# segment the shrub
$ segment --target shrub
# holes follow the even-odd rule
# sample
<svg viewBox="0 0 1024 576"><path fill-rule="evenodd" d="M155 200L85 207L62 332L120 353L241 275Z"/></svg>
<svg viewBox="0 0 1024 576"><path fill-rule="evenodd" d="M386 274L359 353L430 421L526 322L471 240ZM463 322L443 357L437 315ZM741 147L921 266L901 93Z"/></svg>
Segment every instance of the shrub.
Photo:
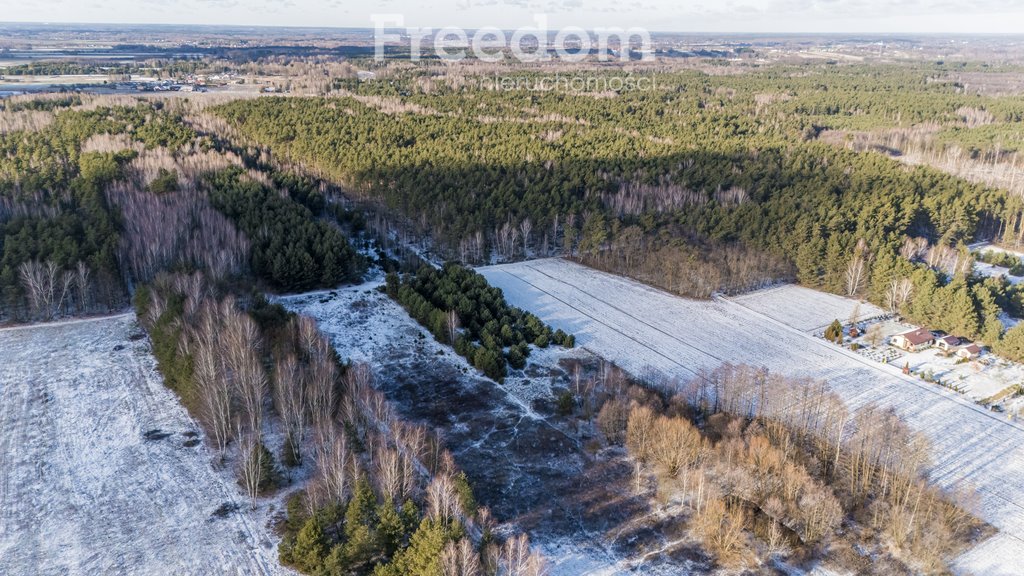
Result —
<svg viewBox="0 0 1024 576"><path fill-rule="evenodd" d="M152 181L149 185L150 192L160 195L173 193L179 191L177 172L168 170L165 168L160 168L157 178Z"/></svg>
<svg viewBox="0 0 1024 576"><path fill-rule="evenodd" d="M560 394L557 400L557 409L559 414L565 416L572 414L575 406L575 398L571 391L567 390Z"/></svg>

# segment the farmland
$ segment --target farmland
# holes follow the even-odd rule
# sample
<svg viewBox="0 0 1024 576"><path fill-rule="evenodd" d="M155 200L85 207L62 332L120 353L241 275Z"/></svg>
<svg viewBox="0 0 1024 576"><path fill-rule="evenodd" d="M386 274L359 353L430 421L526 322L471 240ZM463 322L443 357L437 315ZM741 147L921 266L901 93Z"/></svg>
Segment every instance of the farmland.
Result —
<svg viewBox="0 0 1024 576"><path fill-rule="evenodd" d="M0 454L0 574L150 574L217 573L276 574L289 573L277 564L274 538L266 528L266 517L232 509L243 500L228 471L213 469L213 456L201 441L201 431L161 381L149 348L131 313L109 318L0 330Z"/></svg>
<svg viewBox="0 0 1024 576"><path fill-rule="evenodd" d="M900 373L897 367L883 365L828 343L810 333L834 319L837 311L845 309L839 297L810 297L803 288L780 288L732 299L701 301L682 299L629 280L595 271L563 260L553 259L481 268L491 284L501 287L510 303L531 311L549 324L575 334L579 346L619 364L634 374L669 385L681 385L701 372L727 362L763 366L782 374L826 380L853 410L871 404L891 408L930 438L933 447L931 477L939 486L974 491L978 497L977 512L1001 532L958 559L958 567L971 572L1001 575L1015 573L1012 558L1024 559L1024 509L1016 496L1024 486L1024 428L1004 416L986 411L954 393ZM799 307L800 313L791 318L789 312Z"/></svg>

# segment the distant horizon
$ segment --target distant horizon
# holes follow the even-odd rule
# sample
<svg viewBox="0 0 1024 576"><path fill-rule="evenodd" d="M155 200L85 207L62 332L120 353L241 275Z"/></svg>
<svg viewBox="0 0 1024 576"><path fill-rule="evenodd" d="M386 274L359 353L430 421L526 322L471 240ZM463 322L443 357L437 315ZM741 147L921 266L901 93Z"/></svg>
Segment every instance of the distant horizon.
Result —
<svg viewBox="0 0 1024 576"><path fill-rule="evenodd" d="M331 30L372 33L376 30L371 26L315 25L290 24L228 23L153 22L75 21L41 21L0 20L0 26L18 26L59 27L65 26L86 27L155 27L168 29L189 28L251 29L256 28L270 30ZM1024 31L1009 32L919 31L899 30L885 31L857 30L843 31L768 31L673 29L648 28L650 32L656 34L700 35L716 35L750 37L794 36L827 37L871 36L886 37L902 36L919 37L953 36L958 37L989 37L1024 38ZM423 26L438 31L444 26ZM584 28L585 32L592 32L599 27ZM487 27L465 27L471 31ZM387 30L400 30L404 27L388 27ZM509 31L515 29L510 27L502 30Z"/></svg>
<svg viewBox="0 0 1024 576"><path fill-rule="evenodd" d="M720 0L713 4L697 0L440 0L427 6L412 0L372 0L361 3L329 0L92 0L87 3L68 0L37 0L29 4L6 1L2 18L10 23L64 25L174 25L348 29L374 28L374 15L401 15L404 20L400 27L480 29L484 28L517 29L534 25L537 15L545 15L551 29L641 28L653 32L709 34L899 34L1018 35L1023 33L1024 7L1018 0L789 0Z"/></svg>

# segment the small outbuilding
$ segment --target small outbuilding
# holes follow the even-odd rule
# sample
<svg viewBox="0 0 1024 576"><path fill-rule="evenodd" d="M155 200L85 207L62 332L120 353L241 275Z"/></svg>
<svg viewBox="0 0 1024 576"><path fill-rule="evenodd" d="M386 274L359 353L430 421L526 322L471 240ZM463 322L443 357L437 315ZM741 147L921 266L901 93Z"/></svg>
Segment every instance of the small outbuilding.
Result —
<svg viewBox="0 0 1024 576"><path fill-rule="evenodd" d="M972 343L958 349L956 352L957 357L964 359L974 359L980 356L982 352L982 348L978 344Z"/></svg>
<svg viewBox="0 0 1024 576"><path fill-rule="evenodd" d="M955 336L947 335L936 339L934 345L945 352L950 353L955 351L960 344L960 338Z"/></svg>
<svg viewBox="0 0 1024 576"><path fill-rule="evenodd" d="M934 337L931 332L924 328L918 328L893 336L890 341L893 346L897 347L910 352L914 352L926 349L932 345L934 341Z"/></svg>

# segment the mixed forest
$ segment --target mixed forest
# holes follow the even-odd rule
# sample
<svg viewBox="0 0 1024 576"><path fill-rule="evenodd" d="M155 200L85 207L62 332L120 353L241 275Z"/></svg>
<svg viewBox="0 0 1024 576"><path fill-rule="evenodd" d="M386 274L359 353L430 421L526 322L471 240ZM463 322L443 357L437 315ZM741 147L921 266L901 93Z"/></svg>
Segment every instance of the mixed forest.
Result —
<svg viewBox="0 0 1024 576"><path fill-rule="evenodd" d="M50 318L71 313L87 313L124 307L134 285L150 281L159 270L185 271L207 269L221 281L255 278L272 289L310 289L359 280L367 262L350 245L342 228L320 203L309 210L309 183L294 175L288 179L250 168L251 162L233 150L216 147L211 138L197 134L184 120L181 111L165 110L161 102L85 103L77 96L42 99L48 105L32 107L16 100L8 102L3 115L9 129L0 131L0 299L0 319Z"/></svg>
<svg viewBox="0 0 1024 576"><path fill-rule="evenodd" d="M499 520L475 500L472 487L437 431L404 419L374 384L373 367L341 359L311 319L289 313L264 295L359 283L374 264L387 273L382 289L435 337L497 383L525 366L531 349L575 345L575 338L512 306L469 265L560 255L692 297L741 292L783 280L871 301L916 322L982 341L1009 358L1024 359L1024 323L1006 330L1002 318L1024 316L1024 288L973 273L974 258L1007 265L998 255L973 253L968 245L982 239L1017 247L1024 236L1024 194L926 162L900 162L894 130L910 131L920 154L957 148L980 162L1015 162L1024 112L1020 99L969 91L950 64L756 66L736 74L635 69L613 72L656 77L652 90L503 91L484 88L469 71L426 65L383 69L378 80L335 79L332 97L241 99L209 108L186 101L61 95L0 101L0 321L33 321L123 309L131 300L165 381L200 424L218 466L231 469L251 504L288 492L278 529L280 562L307 574L439 575L544 574L544 562L523 535L494 533ZM894 572L943 571L949 558L988 532L963 503L926 483L928 446L891 413L872 408L852 415L821 382L794 381L747 367L725 366L672 396L637 385L613 368L559 399L559 415L592 432L588 446L634 465L631 493L675 501L690 533L719 566L758 566L781 554L798 563L828 554L861 571L868 556ZM397 239L425 239L427 256L446 265L401 266L385 249L370 257L370 232L382 247ZM513 74L535 79L547 73L520 69ZM856 434L840 434L850 419Z"/></svg>
<svg viewBox="0 0 1024 576"><path fill-rule="evenodd" d="M298 316L267 300L263 293L331 288L361 281L371 260L353 247L366 244L359 216L344 207L327 184L236 147L207 131L201 110L189 104L74 96L14 100L5 103L0 170L0 229L2 321L31 321L122 310L131 299L140 324L148 333L162 378L201 426L217 467L232 471L253 509L265 498L285 496L286 511L278 527L280 562L307 574L423 574L543 573L543 562L523 535L494 536L495 519L474 500L472 488L434 430L403 420L375 386L370 367L343 362L311 318ZM508 358L529 354L523 338L536 345L572 340L508 304L478 274L452 267L442 286L453 291L472 338L502 338L510 325L516 330ZM505 350L490 360L504 367ZM214 515L235 513L227 507Z"/></svg>
<svg viewBox="0 0 1024 576"><path fill-rule="evenodd" d="M384 81L340 81L332 98L267 98L229 103L214 110L247 138L274 153L331 177L365 205L384 211L401 227L429 237L438 256L474 264L560 254L692 297L739 292L785 280L874 302L919 323L983 341L1014 357L1024 333L1004 333L999 314L1018 315L1022 294L1004 281L974 277L968 244L981 239L1017 245L1022 229L1024 202L1019 194L925 165L901 163L894 152L851 149L822 137L929 125L943 142L954 142L979 158L1013 154L1012 136L1024 126L1024 106L1018 98L968 91L956 78L956 66L920 63L884 66L821 65L777 66L718 76L696 71L630 72L654 76L654 90L493 90L475 83L471 73L444 73L425 67L393 71ZM513 75L542 78L544 72L517 71Z"/></svg>

